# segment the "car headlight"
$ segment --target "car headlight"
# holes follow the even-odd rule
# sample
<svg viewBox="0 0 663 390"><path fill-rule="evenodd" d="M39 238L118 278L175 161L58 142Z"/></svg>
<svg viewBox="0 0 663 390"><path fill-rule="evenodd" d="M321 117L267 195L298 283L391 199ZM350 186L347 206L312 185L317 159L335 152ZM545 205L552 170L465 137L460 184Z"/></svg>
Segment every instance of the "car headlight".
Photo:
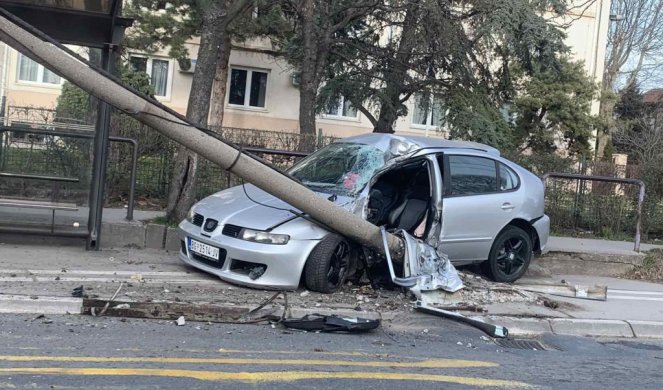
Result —
<svg viewBox="0 0 663 390"><path fill-rule="evenodd" d="M193 219L195 214L193 210L193 206L192 208L190 208L185 218L188 222L193 223Z"/></svg>
<svg viewBox="0 0 663 390"><path fill-rule="evenodd" d="M267 232L263 231L259 231L246 228L242 228L238 237L243 240L266 244L283 245L287 244L290 238L290 235L280 234L274 234Z"/></svg>

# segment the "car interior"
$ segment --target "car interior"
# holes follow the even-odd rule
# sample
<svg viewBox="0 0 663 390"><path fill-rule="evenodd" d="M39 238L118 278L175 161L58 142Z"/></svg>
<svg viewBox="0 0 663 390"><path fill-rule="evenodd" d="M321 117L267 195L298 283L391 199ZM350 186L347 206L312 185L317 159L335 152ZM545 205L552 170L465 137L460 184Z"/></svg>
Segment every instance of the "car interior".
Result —
<svg viewBox="0 0 663 390"><path fill-rule="evenodd" d="M413 163L396 167L381 175L374 184L369 192L368 211L367 221L379 226L384 226L388 229L401 229L418 238L424 238L433 221L426 216L432 215L432 192L427 162L423 159Z"/></svg>

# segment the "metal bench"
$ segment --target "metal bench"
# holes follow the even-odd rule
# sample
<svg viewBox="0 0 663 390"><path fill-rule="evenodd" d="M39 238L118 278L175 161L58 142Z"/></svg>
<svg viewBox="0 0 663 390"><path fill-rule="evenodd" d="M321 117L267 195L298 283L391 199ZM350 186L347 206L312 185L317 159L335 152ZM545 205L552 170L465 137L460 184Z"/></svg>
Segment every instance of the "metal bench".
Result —
<svg viewBox="0 0 663 390"><path fill-rule="evenodd" d="M0 198L0 207L27 208L52 210L51 227L50 232L54 234L55 228L55 213L57 210L78 211L78 206L73 203L67 203L29 200L5 198ZM4 172L0 172L0 178L11 178L35 180L41 180L55 182L78 183L80 178L54 176L24 173Z"/></svg>
<svg viewBox="0 0 663 390"><path fill-rule="evenodd" d="M55 229L55 213L57 210L78 211L78 205L71 203L61 203L37 201L16 199L10 199L0 198L0 207L27 208L52 210L51 233L53 233Z"/></svg>

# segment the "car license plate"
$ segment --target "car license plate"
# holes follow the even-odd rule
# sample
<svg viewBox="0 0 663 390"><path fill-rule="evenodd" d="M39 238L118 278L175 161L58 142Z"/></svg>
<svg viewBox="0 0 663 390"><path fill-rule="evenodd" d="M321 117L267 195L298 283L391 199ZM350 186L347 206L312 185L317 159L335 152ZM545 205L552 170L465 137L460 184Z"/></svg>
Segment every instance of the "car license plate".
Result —
<svg viewBox="0 0 663 390"><path fill-rule="evenodd" d="M219 261L219 248L214 247L204 243L191 239L190 238L189 247L190 251L208 258Z"/></svg>

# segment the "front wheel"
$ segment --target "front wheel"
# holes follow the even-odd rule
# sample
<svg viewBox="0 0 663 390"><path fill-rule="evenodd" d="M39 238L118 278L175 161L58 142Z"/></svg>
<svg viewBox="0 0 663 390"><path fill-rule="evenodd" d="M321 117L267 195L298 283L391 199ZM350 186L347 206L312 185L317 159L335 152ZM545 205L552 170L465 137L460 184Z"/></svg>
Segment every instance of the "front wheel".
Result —
<svg viewBox="0 0 663 390"><path fill-rule="evenodd" d="M336 234L329 234L321 240L318 244L311 252L307 260L304 270L304 278L306 286L309 290L324 293L332 293L337 291L342 285L347 277L351 256L351 247L348 241L341 236Z"/></svg>
<svg viewBox="0 0 663 390"><path fill-rule="evenodd" d="M529 234L522 229L514 226L507 226L497 237L494 242L490 252L489 259L481 264L483 270L489 278L497 282L505 282L509 283L518 280L526 271L531 260L533 248L532 239Z"/></svg>

